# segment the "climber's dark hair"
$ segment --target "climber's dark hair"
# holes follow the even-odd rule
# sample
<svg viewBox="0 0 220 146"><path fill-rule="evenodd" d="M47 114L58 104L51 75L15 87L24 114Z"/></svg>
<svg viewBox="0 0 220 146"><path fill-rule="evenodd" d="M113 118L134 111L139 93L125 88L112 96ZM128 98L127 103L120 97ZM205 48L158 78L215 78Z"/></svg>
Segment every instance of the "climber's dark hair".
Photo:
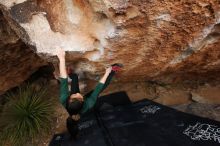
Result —
<svg viewBox="0 0 220 146"><path fill-rule="evenodd" d="M70 97L68 97L66 103L66 108L69 114L69 116L66 121L66 123L67 129L71 137L71 139L76 139L77 135L79 130L78 129L78 125L76 124L79 123L70 116L75 115L79 114L79 113L83 106L83 103L77 99L73 99L70 103L69 100Z"/></svg>
<svg viewBox="0 0 220 146"><path fill-rule="evenodd" d="M66 108L70 116L71 114L71 116L74 115L79 114L80 110L82 109L83 105L82 101L77 100L79 99L74 99L70 102L68 102L70 97L69 97L67 102L65 103L67 103Z"/></svg>

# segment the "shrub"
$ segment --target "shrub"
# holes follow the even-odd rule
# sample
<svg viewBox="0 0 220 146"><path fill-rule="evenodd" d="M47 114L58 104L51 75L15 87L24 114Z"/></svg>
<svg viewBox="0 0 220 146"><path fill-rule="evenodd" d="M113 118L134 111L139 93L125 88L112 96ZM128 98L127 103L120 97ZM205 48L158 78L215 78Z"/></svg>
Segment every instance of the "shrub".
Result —
<svg viewBox="0 0 220 146"><path fill-rule="evenodd" d="M5 104L0 117L1 141L2 143L9 142L13 145L23 145L27 142L33 141L38 135L43 133L48 132L51 126L54 110L54 103L51 98L47 96L47 89L43 87L37 88L31 85L26 85L19 88L16 92L12 93L12 92L8 93L7 96L8 102Z"/></svg>

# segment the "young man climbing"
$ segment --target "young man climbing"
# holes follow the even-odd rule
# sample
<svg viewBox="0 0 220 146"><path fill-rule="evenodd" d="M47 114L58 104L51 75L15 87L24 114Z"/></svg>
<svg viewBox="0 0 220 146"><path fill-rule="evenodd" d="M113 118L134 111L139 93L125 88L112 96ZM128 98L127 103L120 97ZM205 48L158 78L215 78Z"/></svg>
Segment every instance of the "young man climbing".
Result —
<svg viewBox="0 0 220 146"><path fill-rule="evenodd" d="M110 67L106 69L105 73L93 91L90 92L84 96L80 93L78 80L78 76L76 74L70 73L69 76L67 73L65 62L65 52L62 48L57 50L57 55L59 60L60 78L60 101L62 104L66 109L69 114L69 116L67 120L67 128L73 139L74 138L75 138L78 132L77 120L72 117L76 115L81 115L85 113L94 107L95 104L99 95L109 84L111 80L114 75L122 66L121 64L114 64ZM71 84L71 90L69 93L68 86L68 76L71 78L72 79Z"/></svg>

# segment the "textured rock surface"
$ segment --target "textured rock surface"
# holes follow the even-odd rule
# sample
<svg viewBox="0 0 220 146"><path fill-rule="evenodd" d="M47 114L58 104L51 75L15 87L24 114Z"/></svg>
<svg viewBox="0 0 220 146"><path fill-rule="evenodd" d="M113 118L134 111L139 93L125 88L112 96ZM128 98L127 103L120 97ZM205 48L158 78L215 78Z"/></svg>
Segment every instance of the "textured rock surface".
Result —
<svg viewBox="0 0 220 146"><path fill-rule="evenodd" d="M0 13L0 69L0 95L6 91L8 89L18 85L28 78L29 76L41 66L45 64L45 62L41 59L27 46L20 40L14 32L9 26L7 22L3 16L1 12Z"/></svg>
<svg viewBox="0 0 220 146"><path fill-rule="evenodd" d="M208 85L204 86L202 86L197 89L193 91L192 92L192 100L193 100L200 103L218 104L220 104L220 86L213 86L215 87Z"/></svg>
<svg viewBox="0 0 220 146"><path fill-rule="evenodd" d="M159 92L158 94L158 98L157 98L153 101L160 103L164 105L177 105L182 104L189 103L193 102L191 101L191 97L189 93L190 92L187 92L183 90L175 88L171 88L173 89L166 90L163 92Z"/></svg>
<svg viewBox="0 0 220 146"><path fill-rule="evenodd" d="M187 80L201 80L208 81L219 78L220 64L220 0L182 0L178 1L172 0L157 1L147 0L55 0L0 0L1 7L11 27L16 33L26 44L34 46L38 54L46 54L47 59L53 59L52 55L56 47L61 47L68 51L67 59L70 64L75 63L79 71L89 73L85 75L98 75L102 72L105 65L117 62L123 63L125 67L122 72L119 80L125 81L148 80L156 80L166 82L173 82Z"/></svg>
<svg viewBox="0 0 220 146"><path fill-rule="evenodd" d="M175 106L172 107L183 112L189 113L192 114L203 117L211 119L218 121L220 121L220 106L215 104L209 104L195 103L195 102L193 103L181 105Z"/></svg>

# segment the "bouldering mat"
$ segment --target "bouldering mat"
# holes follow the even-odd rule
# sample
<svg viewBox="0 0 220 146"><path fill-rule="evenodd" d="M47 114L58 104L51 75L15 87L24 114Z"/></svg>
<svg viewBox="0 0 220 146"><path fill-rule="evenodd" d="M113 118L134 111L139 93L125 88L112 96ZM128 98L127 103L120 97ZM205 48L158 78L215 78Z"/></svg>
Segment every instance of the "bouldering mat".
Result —
<svg viewBox="0 0 220 146"><path fill-rule="evenodd" d="M120 105L109 108L101 108L92 112L92 111L83 116L79 123L79 128L81 125L80 135L78 139L74 141L69 141L67 134L59 135L55 135L50 143L56 145L56 139L62 139L58 142L63 146L68 145L78 145L82 146L86 145L97 146L220 146L220 122L215 121L207 118L204 118L189 114L181 112L171 108L154 102L146 99L141 101L131 104ZM112 94L111 96L116 99L115 95L120 95L118 94Z"/></svg>

